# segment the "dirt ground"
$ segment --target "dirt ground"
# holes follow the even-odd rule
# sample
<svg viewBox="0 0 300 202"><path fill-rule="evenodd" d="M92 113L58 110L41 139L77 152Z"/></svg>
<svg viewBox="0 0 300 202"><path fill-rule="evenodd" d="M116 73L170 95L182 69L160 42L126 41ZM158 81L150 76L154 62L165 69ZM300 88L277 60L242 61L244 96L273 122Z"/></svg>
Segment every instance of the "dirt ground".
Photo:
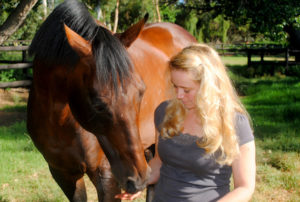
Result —
<svg viewBox="0 0 300 202"><path fill-rule="evenodd" d="M14 89L3 90L5 89L0 89L0 127L3 126L7 126L12 124L18 121L26 120L26 112L24 111L7 111L2 109L8 106L22 105L23 106L27 104L28 94L29 94L29 90L24 88L12 88Z"/></svg>

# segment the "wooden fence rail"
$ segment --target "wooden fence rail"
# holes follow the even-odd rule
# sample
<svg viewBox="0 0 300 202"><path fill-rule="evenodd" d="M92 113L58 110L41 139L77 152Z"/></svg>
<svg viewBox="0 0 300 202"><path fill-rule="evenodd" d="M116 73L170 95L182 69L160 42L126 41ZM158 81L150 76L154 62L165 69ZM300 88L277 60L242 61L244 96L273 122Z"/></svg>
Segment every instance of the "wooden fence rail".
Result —
<svg viewBox="0 0 300 202"><path fill-rule="evenodd" d="M32 68L32 62L27 60L28 50L29 46L2 46L4 47L0 47L0 52L15 51L22 52L22 60L18 61L2 60L0 60L0 70L19 69L23 69L23 73L27 78L28 76L28 71L31 67ZM30 78L25 79L27 80L12 81L8 82L4 82L0 81L0 88L9 88L24 87L28 87L30 86L32 82Z"/></svg>
<svg viewBox="0 0 300 202"><path fill-rule="evenodd" d="M288 67L292 65L300 65L300 62L296 60L297 54L299 58L300 50L291 49L287 47L280 45L274 45L266 44L268 45L260 44L243 44L237 45L231 46L233 45L216 44L218 45L212 45L219 53L220 54L224 56L240 54L245 55L247 58L247 65L248 67L253 65L252 56L260 56L260 61L254 63L266 64L266 63L270 63L270 61L265 61L265 56L276 56L280 55L284 57L284 61L271 61L272 64L285 66L286 70L288 70ZM295 56L295 60L291 60L291 56Z"/></svg>
<svg viewBox="0 0 300 202"><path fill-rule="evenodd" d="M229 55L244 54L248 59L248 67L253 63L251 59L252 55L257 55L261 57L261 63L265 62L264 61L264 56L269 55L274 55L283 54L285 59L286 60L276 64L285 65L287 69L289 65L300 64L299 62L294 61L290 61L290 55L300 54L300 50L292 50L282 46L262 45L245 44L239 45L209 44L213 47L222 55ZM4 46L0 48L0 52L11 51L22 51L22 60L18 61L0 60L0 70L19 69L23 69L23 73L28 77L28 70L33 67L31 61L27 60L29 46ZM27 87L31 85L31 77L26 80L8 82L4 82L0 81L0 88L8 88L23 87Z"/></svg>

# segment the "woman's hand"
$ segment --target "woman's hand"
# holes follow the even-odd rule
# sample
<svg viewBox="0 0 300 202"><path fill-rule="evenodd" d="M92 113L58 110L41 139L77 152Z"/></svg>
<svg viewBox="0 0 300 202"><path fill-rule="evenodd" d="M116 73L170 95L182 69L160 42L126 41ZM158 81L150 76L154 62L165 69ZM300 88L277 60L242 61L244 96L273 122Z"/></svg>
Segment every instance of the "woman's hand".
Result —
<svg viewBox="0 0 300 202"><path fill-rule="evenodd" d="M142 192L140 191L134 194L132 194L125 192L124 192L115 196L115 198L118 198L122 200L133 200L140 196Z"/></svg>

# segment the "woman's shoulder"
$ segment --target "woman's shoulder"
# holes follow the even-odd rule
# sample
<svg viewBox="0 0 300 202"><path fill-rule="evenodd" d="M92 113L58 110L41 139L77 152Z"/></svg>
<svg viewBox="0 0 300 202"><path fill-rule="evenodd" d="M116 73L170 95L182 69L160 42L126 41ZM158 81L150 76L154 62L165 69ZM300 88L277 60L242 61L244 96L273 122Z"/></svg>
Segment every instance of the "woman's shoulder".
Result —
<svg viewBox="0 0 300 202"><path fill-rule="evenodd" d="M252 129L250 123L250 121L247 115L237 112L235 115L235 125L236 133L238 137L240 146L253 140L254 140L254 137Z"/></svg>
<svg viewBox="0 0 300 202"><path fill-rule="evenodd" d="M171 100L166 100L162 102L161 102L157 107L155 111L155 113L159 113L160 112L165 111L165 110L168 105L170 101Z"/></svg>
<svg viewBox="0 0 300 202"><path fill-rule="evenodd" d="M154 115L154 120L156 128L158 128L158 127L162 122L164 118L166 109L168 105L169 101L170 100L166 100L166 101L161 102L156 109Z"/></svg>

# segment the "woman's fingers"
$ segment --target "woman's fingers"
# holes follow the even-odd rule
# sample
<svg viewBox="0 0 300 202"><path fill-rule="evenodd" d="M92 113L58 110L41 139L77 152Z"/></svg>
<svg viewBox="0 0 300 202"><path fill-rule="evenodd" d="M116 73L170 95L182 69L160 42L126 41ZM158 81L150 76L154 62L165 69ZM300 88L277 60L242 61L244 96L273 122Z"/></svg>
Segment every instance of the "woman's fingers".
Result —
<svg viewBox="0 0 300 202"><path fill-rule="evenodd" d="M124 192L124 193L119 194L114 197L117 198L118 198L122 200L133 200L138 197L141 193L142 192L138 192L134 194L132 194Z"/></svg>

